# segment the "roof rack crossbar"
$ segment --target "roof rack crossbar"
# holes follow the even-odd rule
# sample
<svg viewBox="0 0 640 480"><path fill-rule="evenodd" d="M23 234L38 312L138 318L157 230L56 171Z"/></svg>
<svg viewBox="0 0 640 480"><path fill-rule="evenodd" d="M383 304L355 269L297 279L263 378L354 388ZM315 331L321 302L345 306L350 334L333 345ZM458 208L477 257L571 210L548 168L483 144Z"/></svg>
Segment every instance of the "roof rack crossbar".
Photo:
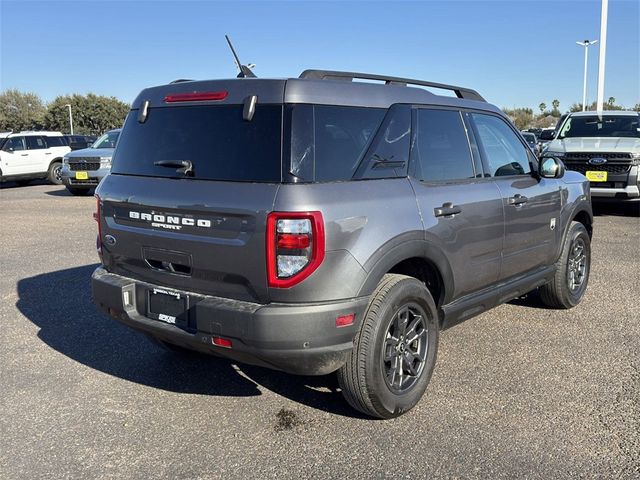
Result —
<svg viewBox="0 0 640 480"><path fill-rule="evenodd" d="M406 86L409 85L415 85L435 88L453 91L458 98L487 102L477 91L467 88L445 84L405 78L363 73L338 71L318 70L309 69L300 74L299 78L309 79L353 81L355 79L382 81L386 84Z"/></svg>

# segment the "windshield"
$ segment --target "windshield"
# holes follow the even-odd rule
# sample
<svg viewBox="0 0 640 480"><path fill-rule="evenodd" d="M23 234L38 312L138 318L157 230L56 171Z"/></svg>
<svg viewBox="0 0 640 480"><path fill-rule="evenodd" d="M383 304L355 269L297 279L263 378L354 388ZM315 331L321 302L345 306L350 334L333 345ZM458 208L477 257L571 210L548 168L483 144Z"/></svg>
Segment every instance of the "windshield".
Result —
<svg viewBox="0 0 640 480"><path fill-rule="evenodd" d="M120 132L118 131L113 131L106 133L97 140L94 143L91 147L95 149L102 148L111 148L111 149L115 148Z"/></svg>
<svg viewBox="0 0 640 480"><path fill-rule="evenodd" d="M132 110L127 117L114 155L112 173L118 174L176 178L188 177L179 169L183 161L192 166L190 177L196 179L253 182L281 182L281 151L282 105L257 105L252 121L243 121L243 105L214 106L210 105L151 108L145 123L138 122L138 110Z"/></svg>
<svg viewBox="0 0 640 480"><path fill-rule="evenodd" d="M596 115L592 116L577 116L568 118L560 131L559 138L588 137L625 137L640 138L639 120L639 116L633 115L604 115L601 119Z"/></svg>

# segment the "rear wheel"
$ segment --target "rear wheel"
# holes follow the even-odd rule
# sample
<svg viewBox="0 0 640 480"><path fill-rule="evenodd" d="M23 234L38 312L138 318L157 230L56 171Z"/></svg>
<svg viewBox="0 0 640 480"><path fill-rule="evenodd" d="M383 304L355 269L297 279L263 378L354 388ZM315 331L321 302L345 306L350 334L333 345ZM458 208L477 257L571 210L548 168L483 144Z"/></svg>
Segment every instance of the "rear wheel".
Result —
<svg viewBox="0 0 640 480"><path fill-rule="evenodd" d="M56 185L62 184L62 179L61 174L62 164L59 162L53 162L50 166L48 172L48 180L52 183Z"/></svg>
<svg viewBox="0 0 640 480"><path fill-rule="evenodd" d="M544 304L553 308L566 309L576 306L582 299L586 290L590 271L590 238L584 225L578 222L572 222L566 236L561 254L555 266L555 274L552 281L540 288L540 296Z"/></svg>
<svg viewBox="0 0 640 480"><path fill-rule="evenodd" d="M345 398L352 407L368 415L380 418L393 418L406 412L417 404L427 387L435 365L439 331L436 307L430 293L422 283L414 278L402 275L389 274L384 276L371 298L366 315L354 340L354 347L346 363L338 372L338 380Z"/></svg>
<svg viewBox="0 0 640 480"><path fill-rule="evenodd" d="M82 196L86 195L90 192L91 188L85 188L71 187L67 186L66 189L73 195L78 196Z"/></svg>

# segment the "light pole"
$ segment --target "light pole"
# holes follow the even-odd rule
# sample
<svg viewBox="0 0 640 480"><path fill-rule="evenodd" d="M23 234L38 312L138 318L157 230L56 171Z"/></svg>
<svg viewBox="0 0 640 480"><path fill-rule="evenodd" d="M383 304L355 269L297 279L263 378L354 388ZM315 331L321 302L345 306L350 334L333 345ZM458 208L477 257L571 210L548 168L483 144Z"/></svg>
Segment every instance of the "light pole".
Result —
<svg viewBox="0 0 640 480"><path fill-rule="evenodd" d="M69 113L70 130L70 134L73 135L74 133L73 128L73 124L72 111L71 104L67 104L64 106L68 107Z"/></svg>
<svg viewBox="0 0 640 480"><path fill-rule="evenodd" d="M586 111L586 103L587 81L587 76L588 54L588 47L598 42L598 40L585 40L582 42L576 42L576 44L585 47L584 66L583 94L582 111Z"/></svg>

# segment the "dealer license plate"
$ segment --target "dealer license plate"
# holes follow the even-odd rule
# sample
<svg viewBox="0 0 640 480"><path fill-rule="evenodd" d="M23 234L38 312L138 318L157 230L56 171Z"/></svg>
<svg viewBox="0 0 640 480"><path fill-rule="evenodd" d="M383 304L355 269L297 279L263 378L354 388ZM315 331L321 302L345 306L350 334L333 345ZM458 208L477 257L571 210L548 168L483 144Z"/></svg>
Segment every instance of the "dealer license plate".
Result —
<svg viewBox="0 0 640 480"><path fill-rule="evenodd" d="M591 182L607 182L608 172L604 171L587 171L586 174L587 179Z"/></svg>
<svg viewBox="0 0 640 480"><path fill-rule="evenodd" d="M77 171L75 174L76 181L77 180L88 180L88 172L84 171Z"/></svg>

